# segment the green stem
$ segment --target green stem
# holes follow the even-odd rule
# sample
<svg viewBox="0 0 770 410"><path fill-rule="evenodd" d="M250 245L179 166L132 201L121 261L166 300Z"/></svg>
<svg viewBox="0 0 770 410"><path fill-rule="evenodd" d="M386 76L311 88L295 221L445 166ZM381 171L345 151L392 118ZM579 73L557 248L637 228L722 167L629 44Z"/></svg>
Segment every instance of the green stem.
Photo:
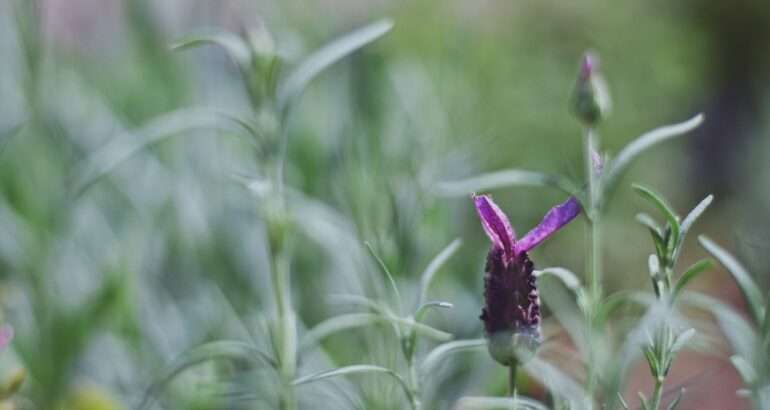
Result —
<svg viewBox="0 0 770 410"><path fill-rule="evenodd" d="M663 378L657 378L656 381L652 399L650 410L658 410L661 402L663 390Z"/></svg>
<svg viewBox="0 0 770 410"><path fill-rule="evenodd" d="M589 279L589 305L585 312L587 325L587 330L589 337L599 330L596 327L595 315L599 310L602 298L602 243L601 220L603 209L603 191L601 174L595 168L592 157L593 153L597 151L596 142L597 137L592 128L587 128L584 134L584 152L585 172L588 180L587 205L585 210L589 226L587 246L589 247L587 253L586 268ZM590 343L589 348L587 387L588 393L593 394L598 384L596 366L596 347Z"/></svg>
<svg viewBox="0 0 770 410"><path fill-rule="evenodd" d="M276 340L275 347L277 356L279 360L279 370L283 383L279 400L279 408L286 410L292 410L298 408L291 383L296 373L296 354L297 350L296 325L296 317L292 307L291 298L289 261L288 251L279 243L274 243L271 248L273 290L277 308L276 327Z"/></svg>
<svg viewBox="0 0 770 410"><path fill-rule="evenodd" d="M518 366L518 362L513 362L509 367L509 383L508 388L509 388L508 392L510 397L512 397L515 401L517 397L516 378Z"/></svg>

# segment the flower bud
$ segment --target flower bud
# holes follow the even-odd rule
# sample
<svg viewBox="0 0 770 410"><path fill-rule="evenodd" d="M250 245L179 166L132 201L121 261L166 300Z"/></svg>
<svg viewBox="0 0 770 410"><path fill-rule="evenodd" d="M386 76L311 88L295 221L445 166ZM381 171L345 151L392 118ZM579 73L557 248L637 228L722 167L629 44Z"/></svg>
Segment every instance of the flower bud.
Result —
<svg viewBox="0 0 770 410"><path fill-rule="evenodd" d="M588 126L592 127L598 124L600 120L604 118L610 113L611 107L611 103L608 89L599 69L599 59L593 54L589 52L584 54L572 100L572 110L576 117Z"/></svg>

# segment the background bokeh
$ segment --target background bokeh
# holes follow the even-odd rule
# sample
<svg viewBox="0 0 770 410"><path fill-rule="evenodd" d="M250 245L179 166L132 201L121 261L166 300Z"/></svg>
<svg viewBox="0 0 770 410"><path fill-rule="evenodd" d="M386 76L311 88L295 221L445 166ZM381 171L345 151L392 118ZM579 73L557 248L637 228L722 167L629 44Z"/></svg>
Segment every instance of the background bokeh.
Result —
<svg viewBox="0 0 770 410"><path fill-rule="evenodd" d="M735 253L767 290L770 242L770 3L758 0L631 1L620 4L611 1L325 0L22 0L0 2L0 296L5 320L16 328L16 339L1 359L6 373L21 365L29 372L22 400L29 408L117 409L134 407L163 366L194 345L221 338L259 340L264 328L260 314L272 309L265 249L266 229L256 210L258 201L232 177L256 173L255 155L246 139L211 123L211 112L248 113L249 103L236 66L220 48L207 47L175 52L168 45L190 33L213 27L234 32L263 26L288 67L329 39L379 18L390 17L396 25L389 35L332 67L310 85L291 121L286 172L288 184L314 200L303 205L300 221L308 234L295 245L292 266L295 303L304 326L310 326L341 310L326 295L366 292L376 270L361 246L371 242L409 295L428 261L454 238L463 238L461 250L439 274L432 295L455 304L454 310L432 314L431 323L462 338L479 338L483 258L488 245L468 198L437 195L437 183L506 168L525 168L582 178L581 127L567 109L581 54L589 48L599 53L613 99L613 115L598 129L604 147L612 153L646 130L705 112L706 123L692 135L655 148L632 166L614 200L606 225L606 287L612 289L649 287L645 261L653 246L633 215L649 208L628 189L632 180L655 188L683 213L711 192L716 201L694 231L707 234ZM741 384L721 351L684 354L669 382L689 387L683 409L722 409L746 406L733 393ZM438 408L450 408L459 396L502 393L505 373L483 354L468 354L447 367L430 391ZM330 408L391 408L386 399L396 391L370 376L305 392L308 400L331 400ZM389 341L379 333L331 337L309 365L386 361ZM521 232L530 229L564 194L544 188L514 188L492 192ZM210 398L225 389L216 367L203 366L179 377L166 397L168 408L218 408ZM584 262L584 223L579 220L533 253L538 266L565 266L581 273ZM173 134L117 163L112 171L80 191L78 183L92 170L91 157L112 142L161 133ZM738 291L723 271L716 269L700 278L696 286L742 309ZM629 379L628 397L652 387L644 366ZM706 255L692 238L683 255L685 265ZM257 397L238 405L248 408L267 406Z"/></svg>

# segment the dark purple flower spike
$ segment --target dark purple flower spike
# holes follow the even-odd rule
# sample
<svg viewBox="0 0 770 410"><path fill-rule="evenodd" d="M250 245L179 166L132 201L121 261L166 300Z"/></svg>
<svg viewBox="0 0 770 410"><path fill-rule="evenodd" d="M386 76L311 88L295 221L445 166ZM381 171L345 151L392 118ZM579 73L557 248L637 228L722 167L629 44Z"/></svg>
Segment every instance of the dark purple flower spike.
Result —
<svg viewBox="0 0 770 410"><path fill-rule="evenodd" d="M521 240L517 241L514 230L506 216L488 195L473 196L475 205L485 231L492 242L492 247L488 253L484 279L485 285L485 306L482 312L481 318L485 326L485 332L490 341L489 350L494 359L504 365L509 366L521 355L520 348L525 347L532 353L541 342L540 327L540 308L539 297L533 272L534 266L526 253L537 246L576 217L582 208L577 198L571 197L565 202L551 209L545 216L541 223L524 236Z"/></svg>

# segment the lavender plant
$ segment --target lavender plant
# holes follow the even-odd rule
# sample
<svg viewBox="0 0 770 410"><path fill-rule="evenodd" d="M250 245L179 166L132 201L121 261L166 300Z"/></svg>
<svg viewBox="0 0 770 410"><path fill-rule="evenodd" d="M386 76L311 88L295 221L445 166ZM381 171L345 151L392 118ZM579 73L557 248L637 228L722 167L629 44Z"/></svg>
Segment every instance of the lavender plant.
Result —
<svg viewBox="0 0 770 410"><path fill-rule="evenodd" d="M297 408L295 386L324 379L329 376L363 372L374 372L384 370L370 366L352 366L301 378L298 373L301 350L298 337L300 327L292 301L291 262L294 242L303 225L301 221L308 214L297 211L310 199L286 186L284 176L290 114L300 95L312 79L333 63L387 33L393 25L388 21L380 21L346 35L328 44L309 56L292 71L287 74L278 71L280 60L272 48L272 42L266 31L248 32L241 37L227 33L197 36L179 43L175 48L183 48L203 44L216 44L225 48L239 67L251 104L252 116L246 119L236 115L226 116L242 126L256 142L258 163L264 174L257 177L239 177L261 202L260 211L267 227L267 238L274 308L274 316L267 318L271 352L267 352L255 345L236 341L216 341L189 351L169 367L164 376L151 387L139 407L149 409L155 396L175 377L183 370L202 361L223 357L272 368L278 380L278 407L284 409ZM395 373L385 372L391 375L402 381ZM99 176L109 169L100 169Z"/></svg>
<svg viewBox="0 0 770 410"><path fill-rule="evenodd" d="M696 332L694 328L687 328L679 321L675 320L679 314L675 305L687 284L703 272L711 267L711 262L704 258L688 268L677 278L675 270L686 235L698 219L712 202L713 196L709 195L704 199L682 220L658 194L640 185L634 185L635 191L663 214L666 220L665 225L661 226L651 217L644 213L637 214L637 220L649 230L656 252L650 255L648 266L652 284L660 310L659 319L647 329L648 343L642 348L655 383L652 397L648 400L643 393L639 392L642 409L649 410L660 408L666 378L679 351L685 347ZM684 389L680 389L678 396L666 407L671 410L676 409L680 402L684 393Z"/></svg>
<svg viewBox="0 0 770 410"><path fill-rule="evenodd" d="M585 182L581 184L563 177L535 171L516 169L494 172L463 180L443 183L439 189L442 193L451 195L510 186L551 186L575 196L583 206L589 227L586 264L587 287L583 287L572 272L563 268L546 268L541 272L554 274L574 295L582 317L576 317L568 312L562 300L567 296L563 294L550 300L546 297L546 306L553 302L554 313L568 332L583 357L586 373L584 382L585 391L566 399L565 405L574 408L592 407L596 405L614 407L619 389L622 369L627 367L629 363L614 363L611 359L612 343L605 339L607 319L619 300L627 299L630 295L623 293L604 297L602 282L603 273L602 260L602 219L608 203L624 172L637 157L659 143L684 134L698 126L702 121L702 115L698 115L683 123L662 127L645 134L630 143L614 159L601 152L596 126L609 112L609 97L600 72L597 58L590 53L585 55L581 64L573 100L573 111L584 126L584 144ZM670 269L680 248L682 238L678 230L674 235L668 233L665 260L665 269ZM664 358L662 352L655 357L659 375L671 357L670 340ZM681 228L677 223L671 230Z"/></svg>
<svg viewBox="0 0 770 410"><path fill-rule="evenodd" d="M749 320L745 319L741 313L714 298L701 294L687 295L689 300L695 305L712 313L727 339L733 351L730 361L738 372L746 388L737 393L751 399L755 409L764 410L770 408L770 332L770 298L762 296L761 289L747 269L732 255L706 236L699 236L699 243L706 250L725 267L741 291L748 308Z"/></svg>

